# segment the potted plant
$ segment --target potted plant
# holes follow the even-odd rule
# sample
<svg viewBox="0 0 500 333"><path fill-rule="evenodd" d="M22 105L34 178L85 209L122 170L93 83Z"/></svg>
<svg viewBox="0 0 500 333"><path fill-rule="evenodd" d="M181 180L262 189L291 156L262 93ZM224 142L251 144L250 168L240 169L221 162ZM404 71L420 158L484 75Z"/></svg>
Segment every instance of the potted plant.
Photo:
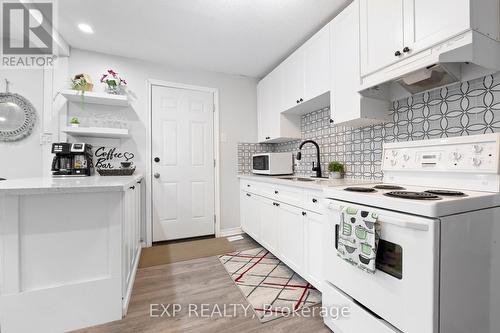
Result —
<svg viewBox="0 0 500 333"><path fill-rule="evenodd" d="M110 69L106 72L108 73L102 74L100 81L101 83L105 83L106 85L106 91L111 94L120 94L125 91L126 86L127 82L119 76L116 72L111 69Z"/></svg>
<svg viewBox="0 0 500 333"><path fill-rule="evenodd" d="M70 121L71 128L72 127L79 127L80 123L78 118L76 117L72 117Z"/></svg>
<svg viewBox="0 0 500 333"><path fill-rule="evenodd" d="M331 161L328 166L328 170L330 173L330 178L333 179L338 179L342 178L342 175L344 171L344 166L342 163L335 161Z"/></svg>
<svg viewBox="0 0 500 333"><path fill-rule="evenodd" d="M82 101L81 105L83 110L84 104L84 92L88 91L92 91L93 87L93 84L90 75L86 74L77 74L71 80L72 83L71 86L72 89L77 91L80 92Z"/></svg>

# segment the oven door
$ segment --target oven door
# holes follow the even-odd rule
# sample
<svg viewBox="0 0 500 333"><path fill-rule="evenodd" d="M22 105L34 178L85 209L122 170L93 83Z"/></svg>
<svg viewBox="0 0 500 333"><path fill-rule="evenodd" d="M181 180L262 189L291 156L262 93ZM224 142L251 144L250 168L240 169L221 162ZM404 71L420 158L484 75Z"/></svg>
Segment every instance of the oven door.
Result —
<svg viewBox="0 0 500 333"><path fill-rule="evenodd" d="M439 221L375 208L362 206L335 200L326 199L325 204L327 208L325 228L325 272L326 280L353 299L369 312L380 317L398 329L406 333L437 332L438 316L437 296L438 292ZM381 225L381 232L376 261L376 274L370 274L355 267L337 256L337 245L341 215L343 206L347 206L379 214L378 221Z"/></svg>
<svg viewBox="0 0 500 333"><path fill-rule="evenodd" d="M270 172L270 168L269 170L270 164L270 156L266 154L262 155L254 155L252 158L252 167L253 173L260 174L269 174Z"/></svg>

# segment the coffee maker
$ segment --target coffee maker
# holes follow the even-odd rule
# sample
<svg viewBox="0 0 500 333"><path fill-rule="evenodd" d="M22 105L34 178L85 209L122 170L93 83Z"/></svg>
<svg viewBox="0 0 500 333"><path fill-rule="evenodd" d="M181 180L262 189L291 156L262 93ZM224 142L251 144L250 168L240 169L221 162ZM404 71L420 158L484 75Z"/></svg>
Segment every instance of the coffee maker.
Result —
<svg viewBox="0 0 500 333"><path fill-rule="evenodd" d="M52 143L52 153L55 154L52 163L52 175L56 177L77 176L90 176L94 173L94 169L92 159L92 146L85 143Z"/></svg>

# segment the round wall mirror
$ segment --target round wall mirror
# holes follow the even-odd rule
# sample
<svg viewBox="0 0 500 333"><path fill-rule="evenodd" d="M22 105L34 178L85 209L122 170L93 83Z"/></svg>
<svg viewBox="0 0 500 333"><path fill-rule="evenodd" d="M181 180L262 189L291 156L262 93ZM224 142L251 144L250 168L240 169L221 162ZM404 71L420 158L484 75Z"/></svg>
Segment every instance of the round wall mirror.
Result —
<svg viewBox="0 0 500 333"><path fill-rule="evenodd" d="M29 136L35 125L36 121L36 111L32 104L27 99L20 95L9 93L0 93L0 141L17 141Z"/></svg>

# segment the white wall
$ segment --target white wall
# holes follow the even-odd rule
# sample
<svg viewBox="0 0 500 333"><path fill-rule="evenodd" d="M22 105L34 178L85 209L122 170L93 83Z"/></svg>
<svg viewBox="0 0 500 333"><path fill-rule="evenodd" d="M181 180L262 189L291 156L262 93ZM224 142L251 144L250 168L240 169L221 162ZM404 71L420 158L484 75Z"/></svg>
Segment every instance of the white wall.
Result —
<svg viewBox="0 0 500 333"><path fill-rule="evenodd" d="M154 79L210 87L219 89L220 115L220 129L221 133L220 148L221 196L221 229L227 229L239 227L239 185L237 177L237 142L251 142L256 140L257 132L256 99L256 79L192 69L180 68L138 60L76 49L72 49L69 61L69 76L80 73L87 73L91 75L94 82L94 91L104 91L104 85L99 82L100 75L108 69L112 69L119 73L121 77L127 80L128 87L135 97L130 110L125 110L123 114L116 117L128 119L131 126L131 139L123 140L121 144L121 148L137 153L136 166L144 172L146 163L145 159L147 142L146 129L148 118L148 92L147 79ZM87 111L80 109L80 105L72 104L69 112L80 116Z"/></svg>
<svg viewBox="0 0 500 333"><path fill-rule="evenodd" d="M40 136L43 132L52 136L52 140L58 141L58 118L64 116L67 108L61 103L62 97L56 97L56 92L67 78L67 58L61 56L55 63L53 69L30 68L26 69L20 68L0 69L0 91L5 92L5 79L10 80L10 92L19 94L28 99L36 109L37 122L30 136L15 142L0 142L0 177L9 179L18 178L37 177L49 175L50 171L52 155L50 151L51 143L40 145Z"/></svg>

